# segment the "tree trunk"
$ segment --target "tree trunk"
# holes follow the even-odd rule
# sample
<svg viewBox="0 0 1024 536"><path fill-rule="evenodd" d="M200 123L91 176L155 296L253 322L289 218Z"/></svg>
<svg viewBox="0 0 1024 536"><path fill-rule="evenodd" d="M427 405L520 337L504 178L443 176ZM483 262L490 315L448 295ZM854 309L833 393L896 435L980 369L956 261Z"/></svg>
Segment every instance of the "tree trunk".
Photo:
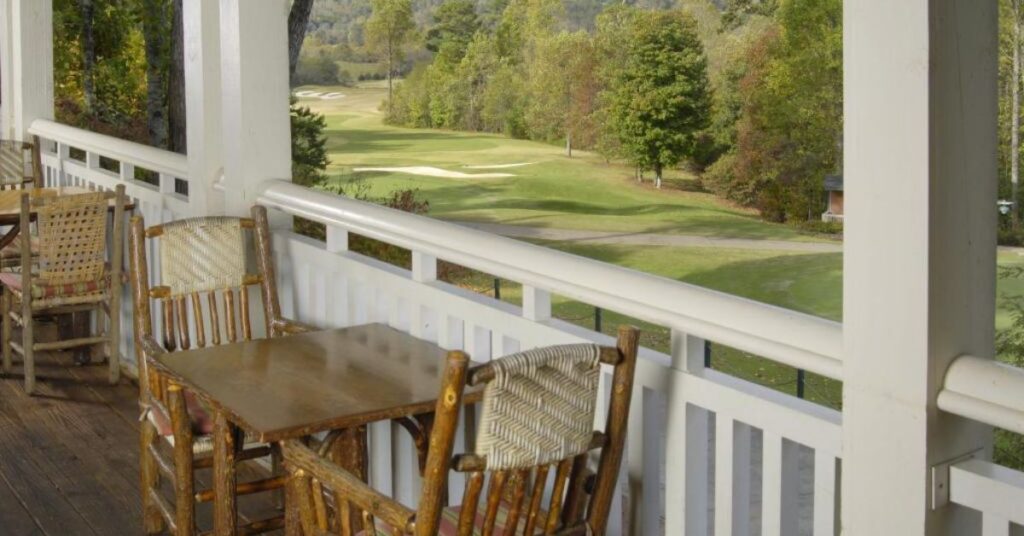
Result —
<svg viewBox="0 0 1024 536"><path fill-rule="evenodd" d="M393 68L394 52L393 39L389 36L388 42L387 59L387 71L388 93L388 113L391 117L393 109Z"/></svg>
<svg viewBox="0 0 1024 536"><path fill-rule="evenodd" d="M572 133L570 129L566 134L566 153L569 158L572 158Z"/></svg>
<svg viewBox="0 0 1024 536"><path fill-rule="evenodd" d="M167 148L167 132L168 128L166 111L167 83L167 67L166 12L162 0L143 0L143 29L147 67L147 125L150 144L155 147Z"/></svg>
<svg viewBox="0 0 1024 536"><path fill-rule="evenodd" d="M1011 220L1014 229L1018 228L1020 224L1018 201L1020 146L1020 94L1021 72L1020 42L1021 24L1019 9L1020 9L1020 0L1013 0L1012 4L1013 10L1013 43L1012 66L1011 108L1011 201L1015 204L1011 205Z"/></svg>
<svg viewBox="0 0 1024 536"><path fill-rule="evenodd" d="M313 3L313 0L294 0L289 13L288 22L289 69L289 74L290 80L294 78L301 49L307 29Z"/></svg>
<svg viewBox="0 0 1024 536"><path fill-rule="evenodd" d="M663 172L662 164L658 163L654 165L655 179L655 184L656 188L660 189L662 185L662 170Z"/></svg>
<svg viewBox="0 0 1024 536"><path fill-rule="evenodd" d="M184 53L182 7L182 0L172 0L170 62L168 93L168 114L169 150L185 155L187 142L186 125L184 65Z"/></svg>
<svg viewBox="0 0 1024 536"><path fill-rule="evenodd" d="M96 60L96 51L94 31L94 7L93 0L80 0L79 4L82 23L81 32L83 60L83 86L84 106L87 114L92 115L95 111L96 102L94 76Z"/></svg>

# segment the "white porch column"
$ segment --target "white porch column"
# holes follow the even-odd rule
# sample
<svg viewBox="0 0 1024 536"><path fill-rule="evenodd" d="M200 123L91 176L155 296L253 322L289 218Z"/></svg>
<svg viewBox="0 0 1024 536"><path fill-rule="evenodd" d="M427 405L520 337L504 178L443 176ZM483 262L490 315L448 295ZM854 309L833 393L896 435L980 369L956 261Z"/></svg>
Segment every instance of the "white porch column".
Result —
<svg viewBox="0 0 1024 536"><path fill-rule="evenodd" d="M28 128L35 119L53 119L53 40L52 3L48 1L30 0L1 0L0 5L0 63L1 93L2 110L0 114L0 137L24 140L29 139Z"/></svg>
<svg viewBox="0 0 1024 536"><path fill-rule="evenodd" d="M221 52L221 74L223 117L222 128L226 214L247 215L255 200L258 185L268 178L287 179L291 177L290 129L288 105L289 94L287 34L288 0L220 0Z"/></svg>
<svg viewBox="0 0 1024 536"><path fill-rule="evenodd" d="M213 187L223 174L222 143L221 130L222 114L220 36L220 9L218 3L205 0L183 0L183 35L184 39L187 148L190 187L195 194L191 200L198 215L224 214L224 195Z"/></svg>
<svg viewBox="0 0 1024 536"><path fill-rule="evenodd" d="M997 12L995 0L856 0L844 2L845 170L846 198L844 279L844 401L842 489L842 524L846 536L964 534L980 533L973 515L953 506L931 511L929 467L991 443L989 429L938 411L934 403L947 366L959 354L993 356L996 211L996 86Z"/></svg>
<svg viewBox="0 0 1024 536"><path fill-rule="evenodd" d="M13 110L11 106L11 100L13 96L12 71L12 65L13 61L12 50L13 43L11 39L11 0L0 0L0 139L9 137L13 120Z"/></svg>

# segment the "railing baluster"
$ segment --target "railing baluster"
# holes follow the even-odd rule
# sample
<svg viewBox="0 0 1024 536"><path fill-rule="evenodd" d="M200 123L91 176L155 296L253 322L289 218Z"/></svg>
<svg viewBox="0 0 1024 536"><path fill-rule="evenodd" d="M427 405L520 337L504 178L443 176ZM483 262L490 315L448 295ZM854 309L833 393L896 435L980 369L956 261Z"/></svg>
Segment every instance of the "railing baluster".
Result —
<svg viewBox="0 0 1024 536"><path fill-rule="evenodd" d="M765 430L763 434L762 475L762 528L761 532L762 536L782 536L782 483L783 475L782 458L783 438L773 431Z"/></svg>
<svg viewBox="0 0 1024 536"><path fill-rule="evenodd" d="M666 457L666 476L665 503L674 507L666 509L666 534L707 534L709 525L709 487L708 475L709 453L709 411L688 403L685 389L679 383L686 373L700 374L703 367L704 340L673 329L671 336L672 382L668 392L667 444L682 451Z"/></svg>
<svg viewBox="0 0 1024 536"><path fill-rule="evenodd" d="M839 534L837 529L839 525L837 517L838 509L836 487L837 461L834 455L828 453L821 449L815 449L814 468L814 494L813 499L814 535L833 536Z"/></svg>
<svg viewBox="0 0 1024 536"><path fill-rule="evenodd" d="M524 284L522 287L523 303L523 316L529 320L541 322L551 319L551 297L548 291Z"/></svg>
<svg viewBox="0 0 1024 536"><path fill-rule="evenodd" d="M982 523L982 536L1010 536L1010 522L1002 516L996 514L984 513Z"/></svg>
<svg viewBox="0 0 1024 536"><path fill-rule="evenodd" d="M340 227L328 225L326 228L326 247L328 252L337 253L349 250L349 234L347 230Z"/></svg>
<svg viewBox="0 0 1024 536"><path fill-rule="evenodd" d="M733 536L734 532L733 506L734 464L733 452L734 432L734 423L732 419L721 413L717 413L715 417L715 474L714 478L715 500L714 506L715 518L715 536Z"/></svg>

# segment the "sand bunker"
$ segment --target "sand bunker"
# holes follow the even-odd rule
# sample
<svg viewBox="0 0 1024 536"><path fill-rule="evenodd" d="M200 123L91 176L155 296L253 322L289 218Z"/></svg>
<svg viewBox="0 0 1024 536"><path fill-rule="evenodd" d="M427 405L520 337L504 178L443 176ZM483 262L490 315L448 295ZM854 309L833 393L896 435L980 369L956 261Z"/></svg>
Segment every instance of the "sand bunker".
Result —
<svg viewBox="0 0 1024 536"><path fill-rule="evenodd" d="M322 100L333 100L341 98L345 96L344 94L336 92L326 92L328 93L308 90L304 90L293 93L295 96L301 98L318 98Z"/></svg>
<svg viewBox="0 0 1024 536"><path fill-rule="evenodd" d="M404 173L414 175L460 179L480 179L514 177L514 174L504 173L480 173L472 174L453 171L427 166L407 166L403 167L372 167L354 168L353 172L383 172Z"/></svg>
<svg viewBox="0 0 1024 536"><path fill-rule="evenodd" d="M520 163L503 164L489 165L474 165L470 166L468 165L462 167L469 169L500 169L520 167L534 164L537 162L524 162Z"/></svg>

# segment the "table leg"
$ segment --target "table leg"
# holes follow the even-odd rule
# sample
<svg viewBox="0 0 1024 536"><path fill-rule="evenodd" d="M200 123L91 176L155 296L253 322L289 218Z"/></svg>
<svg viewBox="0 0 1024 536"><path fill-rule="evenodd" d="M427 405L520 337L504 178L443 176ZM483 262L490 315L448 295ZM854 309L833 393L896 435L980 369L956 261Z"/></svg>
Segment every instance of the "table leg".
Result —
<svg viewBox="0 0 1024 536"><path fill-rule="evenodd" d="M91 312L85 311L79 311L72 313L72 336L75 338L83 338L88 336ZM92 352L94 347L91 346L87 347L81 347L74 350L74 360L77 365L87 365L92 362Z"/></svg>
<svg viewBox="0 0 1024 536"><path fill-rule="evenodd" d="M365 425L339 431L327 454L327 458L356 476L364 482L368 482L368 474L367 429ZM347 533L357 534L366 526L373 525L372 517L356 515L351 515L351 511L346 501L339 496L337 501L336 508L339 513L346 512L350 515L340 515L339 523L349 523L349 529ZM342 534L346 533L343 529Z"/></svg>
<svg viewBox="0 0 1024 536"><path fill-rule="evenodd" d="M237 520L237 508L235 495L236 481L236 469L237 435L235 427L230 423L222 412L217 412L215 416L213 433L214 449L213 454L214 526L214 534L218 536L234 536L236 532Z"/></svg>
<svg viewBox="0 0 1024 536"><path fill-rule="evenodd" d="M20 223L16 223L11 225L9 230L0 238L0 249L1 249L11 244L20 232Z"/></svg>

